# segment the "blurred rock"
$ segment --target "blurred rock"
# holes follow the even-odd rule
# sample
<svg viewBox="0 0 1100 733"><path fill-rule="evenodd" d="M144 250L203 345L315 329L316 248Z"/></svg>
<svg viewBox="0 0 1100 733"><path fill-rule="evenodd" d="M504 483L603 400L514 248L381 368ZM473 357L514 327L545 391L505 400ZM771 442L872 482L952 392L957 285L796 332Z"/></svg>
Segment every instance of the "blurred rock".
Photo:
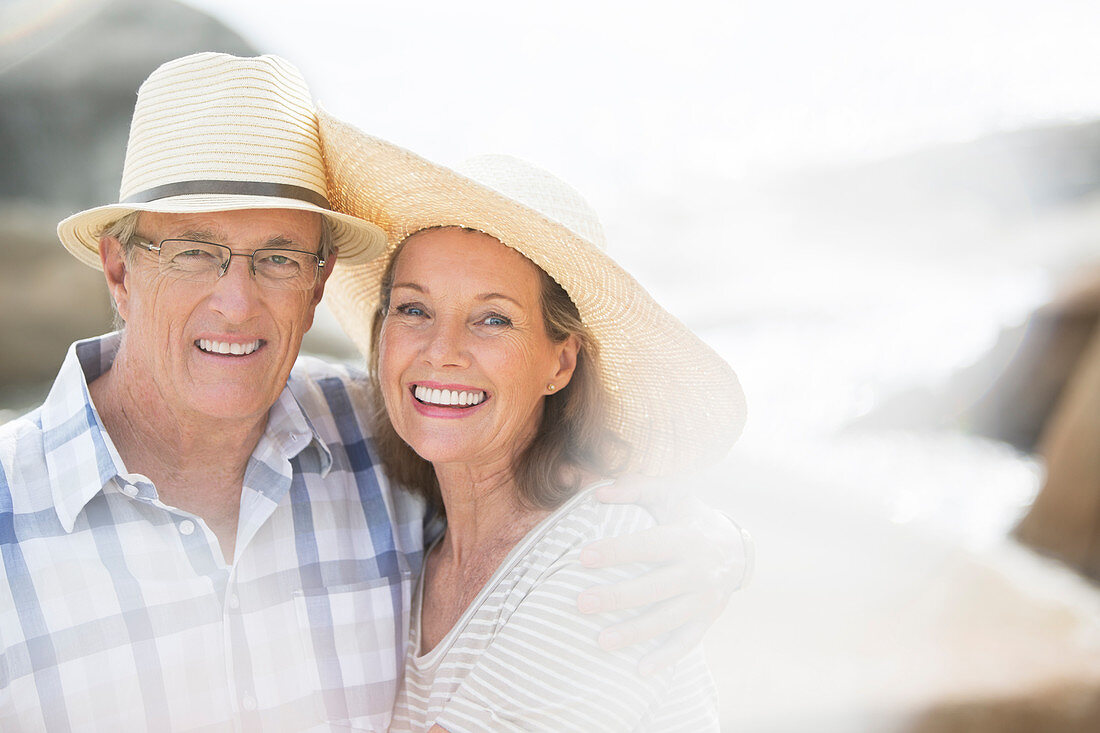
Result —
<svg viewBox="0 0 1100 733"><path fill-rule="evenodd" d="M815 213L823 230L834 224L841 232L868 228L893 236L889 246L910 245L933 251L953 249L952 232L943 228L960 212L977 211L1017 221L1036 213L1078 203L1100 189L1100 121L1092 120L1006 131L963 142L935 145L903 155L863 163L801 171L793 179L782 182L796 208ZM1001 253L1007 257L1026 254L1005 250ZM928 238L930 232L940 232L944 237Z"/></svg>
<svg viewBox="0 0 1100 733"><path fill-rule="evenodd" d="M52 378L59 367L67 345L76 339L99 334L111 329L112 312L102 274L78 262L58 242L51 226L57 221L45 211L25 205L18 208L0 208L0 228L4 240L0 246L0 383L8 390L33 388Z"/></svg>
<svg viewBox="0 0 1100 733"><path fill-rule="evenodd" d="M1058 301L1038 309L1022 325L1005 328L980 360L954 373L948 381L931 389L914 390L890 396L872 412L854 421L853 426L861 429L898 427L959 429L1006 443L1023 453L1037 453L1043 431L1055 410L1100 321L1100 310L1083 304Z"/></svg>
<svg viewBox="0 0 1100 733"><path fill-rule="evenodd" d="M997 698L946 702L923 714L905 728L904 733L1094 733L1100 723L1100 691L1084 684L1066 681L1052 684L1047 688L1016 695Z"/></svg>
<svg viewBox="0 0 1100 733"><path fill-rule="evenodd" d="M1085 267L1056 299L1033 313L1024 327L1006 330L985 359L956 375L935 394L915 392L899 395L857 424L863 429L900 425L929 428L963 427L973 433L1009 443L1022 452L1041 455L1046 471L1042 488L1014 532L1017 538L1035 549L1057 559L1094 580L1100 581L1100 327L1100 270Z"/></svg>
<svg viewBox="0 0 1100 733"><path fill-rule="evenodd" d="M8 31L0 51L0 100L0 146L8 155L0 177L0 198L46 202L73 211L117 200L129 124L140 83L162 62L197 51L217 51L252 56L257 51L236 33L199 11L171 0L114 0L109 2L80 0L65 2L14 2L5 9Z"/></svg>
<svg viewBox="0 0 1100 733"><path fill-rule="evenodd" d="M1055 299L1032 314L1020 333L1011 328L1002 335L1002 340L1014 345L1010 358L1003 360L999 376L960 418L961 422L976 433L1007 442L1023 452L1039 453L1042 437L1059 405L1067 399L1066 390L1074 374L1080 367L1100 321L1100 268L1082 268L1063 285L1063 290ZM1098 238L1100 240L1100 221L1096 221ZM1002 361L999 353L992 361Z"/></svg>
<svg viewBox="0 0 1100 733"><path fill-rule="evenodd" d="M116 201L137 86L162 62L194 52L211 50L246 55L258 53L248 42L216 20L192 8L170 0L8 0L0 11L0 147L5 155L0 180L0 407L24 407L38 401L58 368L69 342L110 330L112 314L101 274L72 259L56 239L56 221L78 210Z"/></svg>
<svg viewBox="0 0 1100 733"><path fill-rule="evenodd" d="M729 608L707 635L706 654L721 693L723 730L763 733L1084 733L1100 730L1100 589L1069 570L1008 539L969 547L922 522L892 522L854 495L847 478L821 468L819 460L800 463L790 456L820 450L820 445L792 441L788 452L737 448L724 465L695 480L703 500L732 514L752 531L758 549L756 573L749 587L732 598ZM930 463L923 472L928 481L951 479L952 467ZM912 434L908 439L936 443L934 434ZM841 451L850 438L836 438L828 448ZM886 494L890 489L886 477L874 486Z"/></svg>
<svg viewBox="0 0 1100 733"><path fill-rule="evenodd" d="M1015 534L1022 541L1093 579L1100 577L1100 271L1100 122L1090 121L997 134L964 144L950 145L803 180L805 207L819 211L821 220L857 239L872 253L887 236L891 246L912 247L915 252L935 254L942 267L972 267L974 272L1011 269L1044 271L1053 296L1039 302L1023 325L1009 324L986 355L940 382L929 382L885 396L871 411L851 421L856 429L959 429L1006 442L1022 452L1041 455L1048 471L1045 484Z"/></svg>
<svg viewBox="0 0 1100 733"><path fill-rule="evenodd" d="M1047 474L1045 483L1029 512L1016 529L1017 536L1026 543L1067 563L1095 580L1100 580L1100 331L1094 328L1087 344L1065 384L1061 398L1043 428L1039 449L1046 462Z"/></svg>

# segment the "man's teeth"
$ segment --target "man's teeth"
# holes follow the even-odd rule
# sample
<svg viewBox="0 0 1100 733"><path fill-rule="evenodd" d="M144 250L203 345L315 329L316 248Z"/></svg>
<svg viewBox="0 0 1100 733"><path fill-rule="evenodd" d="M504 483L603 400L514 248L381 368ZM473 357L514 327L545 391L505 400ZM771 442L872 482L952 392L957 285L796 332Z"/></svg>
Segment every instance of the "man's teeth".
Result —
<svg viewBox="0 0 1100 733"><path fill-rule="evenodd" d="M481 391L466 391L443 389L434 389L421 386L415 386L414 395L421 402L432 404L452 406L470 406L477 405L485 399L485 393Z"/></svg>
<svg viewBox="0 0 1100 733"><path fill-rule="evenodd" d="M200 349L207 352L221 354L244 355L253 353L260 346L260 340L257 340L245 343L235 343L223 342L206 339L199 339L198 344Z"/></svg>

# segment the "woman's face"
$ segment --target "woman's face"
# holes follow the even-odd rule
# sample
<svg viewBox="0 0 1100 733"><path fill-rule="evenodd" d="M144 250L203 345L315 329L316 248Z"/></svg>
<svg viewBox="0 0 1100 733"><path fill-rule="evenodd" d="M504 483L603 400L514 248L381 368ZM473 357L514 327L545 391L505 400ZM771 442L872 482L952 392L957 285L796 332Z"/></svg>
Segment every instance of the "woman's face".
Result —
<svg viewBox="0 0 1100 733"><path fill-rule="evenodd" d="M422 457L436 465L451 464L510 469L513 457L531 441L539 425L544 397L566 386L576 364L577 342L575 336L555 344L546 333L540 299L540 271L531 261L486 234L455 228L425 230L408 239L394 264L390 305L383 322L378 347L378 372L386 408L397 433Z"/></svg>

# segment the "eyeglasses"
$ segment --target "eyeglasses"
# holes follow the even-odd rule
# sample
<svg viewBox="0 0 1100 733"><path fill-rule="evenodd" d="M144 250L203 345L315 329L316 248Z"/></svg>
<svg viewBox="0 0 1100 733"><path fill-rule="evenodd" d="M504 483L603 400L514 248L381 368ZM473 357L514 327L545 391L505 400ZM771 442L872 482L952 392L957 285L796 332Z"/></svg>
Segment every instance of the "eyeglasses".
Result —
<svg viewBox="0 0 1100 733"><path fill-rule="evenodd" d="M274 289L293 290L308 290L316 284L319 271L325 266L325 261L316 254L299 250L278 248L260 248L249 254L235 253L226 245L183 239L166 239L157 244L134 236L133 243L158 255L160 273L174 279L210 283L225 275L233 257L244 257L250 260L250 271L260 285Z"/></svg>

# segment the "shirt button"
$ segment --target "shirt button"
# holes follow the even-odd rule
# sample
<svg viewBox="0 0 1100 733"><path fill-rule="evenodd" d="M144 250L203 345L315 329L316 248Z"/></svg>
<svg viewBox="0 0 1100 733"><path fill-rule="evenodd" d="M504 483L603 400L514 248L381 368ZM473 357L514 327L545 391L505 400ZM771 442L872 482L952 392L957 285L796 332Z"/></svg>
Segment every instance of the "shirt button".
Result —
<svg viewBox="0 0 1100 733"><path fill-rule="evenodd" d="M128 496L132 498L137 496L140 490L135 486L131 484L125 484L122 488L123 493Z"/></svg>
<svg viewBox="0 0 1100 733"><path fill-rule="evenodd" d="M193 521L189 520L184 520L179 523L178 528L179 532L183 535L188 536L192 534L195 530L195 525Z"/></svg>
<svg viewBox="0 0 1100 733"><path fill-rule="evenodd" d="M228 604L230 608L235 610L240 608L240 603L238 595L234 593L229 596L228 600Z"/></svg>
<svg viewBox="0 0 1100 733"><path fill-rule="evenodd" d="M246 711L252 711L256 710L257 702L255 698L250 694L245 694L242 699L242 705Z"/></svg>

